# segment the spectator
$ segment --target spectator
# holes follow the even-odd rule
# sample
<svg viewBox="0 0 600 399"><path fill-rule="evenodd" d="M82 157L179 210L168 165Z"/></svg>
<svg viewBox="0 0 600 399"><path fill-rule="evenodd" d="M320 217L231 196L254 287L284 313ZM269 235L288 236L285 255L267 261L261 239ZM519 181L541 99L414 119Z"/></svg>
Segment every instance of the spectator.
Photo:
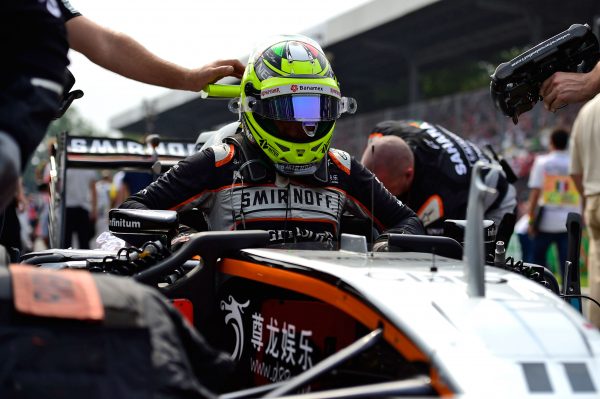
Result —
<svg viewBox="0 0 600 399"><path fill-rule="evenodd" d="M127 171L124 175L121 184L120 191L121 189L121 194L120 198L124 200L131 195L136 193L142 190L152 183L153 177L151 173L140 171Z"/></svg>
<svg viewBox="0 0 600 399"><path fill-rule="evenodd" d="M97 207L95 231L99 234L108 230L108 213L111 208L111 202L110 193L112 185L112 180L110 172L104 169L101 173L101 177L95 184L95 188L97 200Z"/></svg>
<svg viewBox="0 0 600 399"><path fill-rule="evenodd" d="M19 218L19 213L22 213L27 208L27 200L24 194L22 179L19 179L16 193L13 200L6 209L4 213L0 213L0 244L8 248L12 248L12 252L18 251L22 251L23 247L23 242L21 237L22 233L21 224Z"/></svg>
<svg viewBox="0 0 600 399"><path fill-rule="evenodd" d="M540 265L547 266L546 255L551 244L555 243L558 249L560 270L561 276L564 276L564 270L567 254L568 236L566 228L567 216L569 212L580 212L580 198L575 185L569 175L569 155L567 150L569 138L568 132L563 129L555 129L550 136L550 153L537 156L532 167L528 185L530 189L528 210L529 218L529 234L531 238L532 262Z"/></svg>
<svg viewBox="0 0 600 399"><path fill-rule="evenodd" d="M529 236L528 228L529 228L528 201L520 201L518 207L518 215L520 215L519 219L516 222L514 228L514 232L519 240L519 243L521 251L521 259L525 262L532 262L531 243L531 239Z"/></svg>
<svg viewBox="0 0 600 399"><path fill-rule="evenodd" d="M582 108L573 125L570 149L571 160L570 165L570 172L579 192L584 198L584 215L590 239L588 258L588 278L590 290L590 296L600 302L600 155L600 100L600 96L597 96ZM589 314L590 320L596 327L600 328L600 308L591 303Z"/></svg>
<svg viewBox="0 0 600 399"><path fill-rule="evenodd" d="M83 249L90 249L90 239L93 238L97 212L97 199L95 187L96 179L96 172L91 170L75 169L68 169L66 175L66 186L65 199L66 207L65 230L65 246L68 248L72 246L72 238L73 234L77 234L78 244L78 248Z"/></svg>

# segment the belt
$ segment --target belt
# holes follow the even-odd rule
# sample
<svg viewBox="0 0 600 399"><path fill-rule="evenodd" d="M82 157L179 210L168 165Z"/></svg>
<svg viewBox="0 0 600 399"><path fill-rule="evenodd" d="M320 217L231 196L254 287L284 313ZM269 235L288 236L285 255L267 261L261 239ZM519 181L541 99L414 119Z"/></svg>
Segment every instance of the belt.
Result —
<svg viewBox="0 0 600 399"><path fill-rule="evenodd" d="M51 80L46 79L42 78L34 77L30 79L30 83L34 86L36 86L41 87L54 92L58 95L61 96L63 93L63 85L60 84Z"/></svg>

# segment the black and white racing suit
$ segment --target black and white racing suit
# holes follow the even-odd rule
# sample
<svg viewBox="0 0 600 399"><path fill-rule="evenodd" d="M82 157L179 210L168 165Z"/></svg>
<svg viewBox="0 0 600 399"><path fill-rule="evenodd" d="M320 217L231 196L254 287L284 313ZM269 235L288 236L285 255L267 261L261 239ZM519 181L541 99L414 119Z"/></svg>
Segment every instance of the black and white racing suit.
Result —
<svg viewBox="0 0 600 399"><path fill-rule="evenodd" d="M494 162L475 144L458 136L441 126L421 121L383 121L376 126L372 135L396 135L408 143L414 155L414 178L409 192L401 198L407 205L416 211L426 227L428 234L439 235L443 233L443 220L448 219L465 219L472 169L477 160L486 163ZM516 207L516 191L513 185L508 182L504 173L485 170L484 175L485 184L496 189L496 193L488 195L484 198L485 218L492 220L498 225L505 214L514 212Z"/></svg>
<svg viewBox="0 0 600 399"><path fill-rule="evenodd" d="M210 230L260 229L269 230L272 244L314 241L325 243L332 247L339 236L341 214L346 210L359 217L371 218L379 231L425 234L422 225L414 212L389 193L371 172L343 151L330 149L318 171L310 176L288 178L279 174L239 135L226 139L225 143L210 147L183 160L145 189L133 195L120 206L124 208L181 210L192 207L203 210L207 216Z"/></svg>

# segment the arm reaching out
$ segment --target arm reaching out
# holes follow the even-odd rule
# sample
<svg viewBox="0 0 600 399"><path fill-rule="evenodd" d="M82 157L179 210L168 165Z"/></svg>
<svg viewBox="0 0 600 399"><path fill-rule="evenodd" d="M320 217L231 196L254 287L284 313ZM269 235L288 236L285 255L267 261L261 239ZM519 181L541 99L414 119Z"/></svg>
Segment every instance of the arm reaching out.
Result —
<svg viewBox="0 0 600 399"><path fill-rule="evenodd" d="M174 89L198 91L207 85L227 76L241 77L244 71L244 65L238 60L232 59L215 61L202 67L193 69L185 68L165 60L155 55L128 35L114 31L97 24L84 16L79 16L69 20L66 24L70 47L75 50L82 53L94 63L120 75L148 84Z"/></svg>

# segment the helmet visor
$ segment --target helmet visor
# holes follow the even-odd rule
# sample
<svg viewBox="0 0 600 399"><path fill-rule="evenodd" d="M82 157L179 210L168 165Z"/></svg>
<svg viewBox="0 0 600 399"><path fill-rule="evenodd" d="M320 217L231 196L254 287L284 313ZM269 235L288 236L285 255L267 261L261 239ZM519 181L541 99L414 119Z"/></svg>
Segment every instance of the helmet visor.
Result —
<svg viewBox="0 0 600 399"><path fill-rule="evenodd" d="M264 99L259 99L252 97L247 97L245 102L242 106L244 111L258 114L265 118L276 120L287 121L309 122L332 121L337 120L343 112L353 113L356 108L356 102L352 99L344 97L340 99L329 95L307 94L300 94L296 95L285 95L272 97Z"/></svg>

